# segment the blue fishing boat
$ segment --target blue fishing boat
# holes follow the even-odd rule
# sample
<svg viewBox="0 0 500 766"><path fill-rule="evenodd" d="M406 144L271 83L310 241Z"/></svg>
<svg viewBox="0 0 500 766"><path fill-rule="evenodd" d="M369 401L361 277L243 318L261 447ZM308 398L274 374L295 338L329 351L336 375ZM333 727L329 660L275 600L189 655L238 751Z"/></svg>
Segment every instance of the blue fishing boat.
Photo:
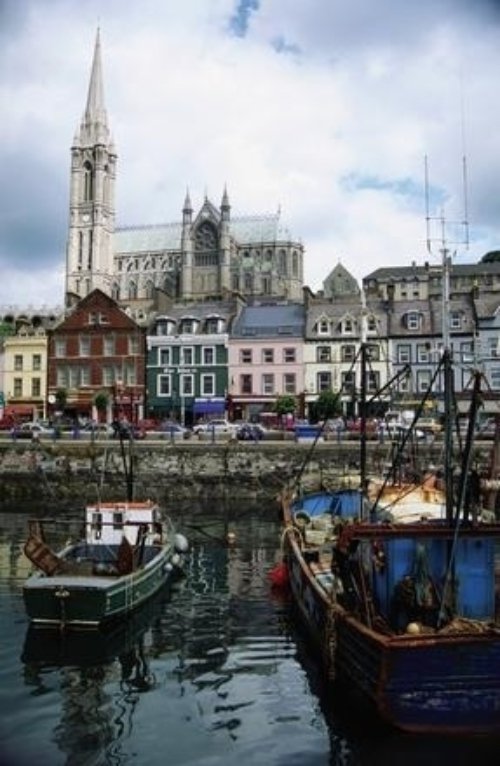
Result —
<svg viewBox="0 0 500 766"><path fill-rule="evenodd" d="M453 448L449 400L445 398L446 432L444 438L444 470L438 479L427 473L411 480L390 469L384 477L370 481L362 470L357 485L302 494L296 484L281 497L284 557L293 603L310 637L327 678L356 698L390 725L409 732L460 734L500 732L500 611L497 588L497 555L500 548L500 525L492 512L481 514L481 480L471 469L471 451L481 375L477 372L470 404L468 440L460 453ZM450 379L451 354L446 346L441 361L445 381ZM367 460L362 454L360 464L363 470Z"/></svg>

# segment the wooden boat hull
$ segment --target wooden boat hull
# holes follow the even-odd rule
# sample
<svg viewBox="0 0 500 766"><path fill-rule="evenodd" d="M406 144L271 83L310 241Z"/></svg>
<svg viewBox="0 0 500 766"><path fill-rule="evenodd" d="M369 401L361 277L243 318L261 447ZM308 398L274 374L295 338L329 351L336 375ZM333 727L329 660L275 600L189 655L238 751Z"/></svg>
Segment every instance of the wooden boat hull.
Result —
<svg viewBox="0 0 500 766"><path fill-rule="evenodd" d="M314 644L328 678L339 682L375 710L379 717L391 725L406 731L446 734L490 733L500 731L500 630L466 636L453 634L385 635L371 629L351 615L328 595L303 555L294 533L284 535L285 554L293 599L302 622Z"/></svg>
<svg viewBox="0 0 500 766"><path fill-rule="evenodd" d="M144 566L126 575L119 576L73 575L64 574L49 576L39 573L28 578L23 589L23 594L26 610L31 621L35 624L83 628L94 628L132 612L153 596L176 573L176 568L170 563L175 551L172 545L163 547L154 558Z"/></svg>

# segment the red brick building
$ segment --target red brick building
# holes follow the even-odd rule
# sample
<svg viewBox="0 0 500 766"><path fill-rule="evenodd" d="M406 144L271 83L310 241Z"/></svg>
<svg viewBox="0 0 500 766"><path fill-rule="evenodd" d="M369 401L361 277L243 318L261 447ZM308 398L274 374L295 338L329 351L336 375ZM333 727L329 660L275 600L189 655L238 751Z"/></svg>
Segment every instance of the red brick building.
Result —
<svg viewBox="0 0 500 766"><path fill-rule="evenodd" d="M48 332L47 389L48 411L49 417L61 412L74 418L91 418L109 421L118 417L126 417L131 423L143 418L145 390L145 330L123 311L114 300L96 288L75 306L71 313L62 320L59 325ZM98 412L96 406L96 395L106 405Z"/></svg>

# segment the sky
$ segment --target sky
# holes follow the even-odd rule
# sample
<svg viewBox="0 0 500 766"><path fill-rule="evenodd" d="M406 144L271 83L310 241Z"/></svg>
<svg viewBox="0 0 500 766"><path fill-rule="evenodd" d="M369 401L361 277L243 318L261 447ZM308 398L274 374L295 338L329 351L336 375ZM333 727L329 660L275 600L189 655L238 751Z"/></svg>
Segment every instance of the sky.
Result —
<svg viewBox="0 0 500 766"><path fill-rule="evenodd" d="M97 27L101 35L105 102L118 156L116 208L118 226L179 221L187 188L196 213L206 195L218 206L226 184L233 216L280 212L282 223L305 248L305 283L315 292L339 261L359 280L377 268L439 262L445 246L457 262L477 262L487 251L500 249L500 103L498 87L500 68L500 0L376 0L141 0L140 4L113 0L0 0L0 307L57 307L64 303L65 252L68 223L70 147L84 110Z"/></svg>

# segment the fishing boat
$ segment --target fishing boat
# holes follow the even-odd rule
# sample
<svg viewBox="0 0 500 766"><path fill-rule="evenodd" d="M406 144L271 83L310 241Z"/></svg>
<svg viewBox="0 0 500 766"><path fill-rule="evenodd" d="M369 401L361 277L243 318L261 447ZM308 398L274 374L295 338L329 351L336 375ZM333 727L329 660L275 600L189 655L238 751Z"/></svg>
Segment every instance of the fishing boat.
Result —
<svg viewBox="0 0 500 766"><path fill-rule="evenodd" d="M442 356L445 384L445 407L444 466L441 477L432 482L429 473L411 480L390 468L385 476L370 482L365 473L366 458L361 437L361 473L357 486L300 494L296 484L283 492L281 499L284 559L293 603L313 643L326 676L391 726L410 732L445 734L500 733L500 608L496 586L496 560L500 545L500 525L492 514L481 518L481 483L471 469L471 452L480 376L476 375L469 416L470 429L457 466L452 440L452 415L445 381L450 381L451 354L446 344Z"/></svg>
<svg viewBox="0 0 500 766"><path fill-rule="evenodd" d="M30 520L24 552L36 569L24 584L23 595L27 613L33 624L63 628L98 628L114 620L125 617L142 605L162 588L167 581L180 573L189 545L185 536L176 531L170 518L164 515L156 502L134 500L132 445L129 444L128 457L121 437L122 456L127 488L126 499L114 502L99 502L86 505L83 525L57 553L48 541L48 530L61 527L67 531L72 529L71 522L60 519Z"/></svg>
<svg viewBox="0 0 500 766"><path fill-rule="evenodd" d="M65 546L57 553L47 544L44 526L54 526L55 521L31 520L24 552L35 567L35 572L24 582L23 595L28 616L34 624L70 628L95 628L130 613L150 598L171 578L180 572L188 546L187 539L175 530L171 521L164 518L158 505L151 501L124 501L92 504L86 507L84 527L79 539Z"/></svg>

